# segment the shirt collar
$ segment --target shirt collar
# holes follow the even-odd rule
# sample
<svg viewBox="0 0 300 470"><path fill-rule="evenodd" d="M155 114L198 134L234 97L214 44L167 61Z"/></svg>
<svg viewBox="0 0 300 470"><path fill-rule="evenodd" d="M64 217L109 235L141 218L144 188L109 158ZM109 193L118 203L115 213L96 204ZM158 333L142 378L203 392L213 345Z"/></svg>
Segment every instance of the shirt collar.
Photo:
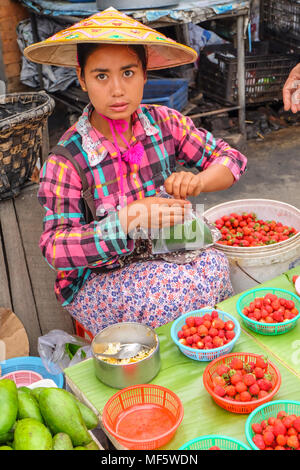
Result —
<svg viewBox="0 0 300 470"><path fill-rule="evenodd" d="M115 149L112 143L105 138L98 130L97 133L91 124L89 118L92 111L94 108L90 102L84 109L76 124L76 128L82 139L82 146L88 157L90 166L95 166L103 161L109 152L110 154L115 153ZM152 136L158 133L159 129L154 125L152 125L149 119L146 115L141 107L138 108L133 115L133 131L134 137L138 140L143 140L148 136Z"/></svg>

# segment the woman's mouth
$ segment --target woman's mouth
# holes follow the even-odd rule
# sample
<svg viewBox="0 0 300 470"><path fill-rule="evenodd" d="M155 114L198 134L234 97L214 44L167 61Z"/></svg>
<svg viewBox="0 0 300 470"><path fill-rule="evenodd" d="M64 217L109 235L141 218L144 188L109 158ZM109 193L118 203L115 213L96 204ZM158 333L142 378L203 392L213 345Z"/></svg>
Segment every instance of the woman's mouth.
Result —
<svg viewBox="0 0 300 470"><path fill-rule="evenodd" d="M121 103L116 103L110 106L110 109L116 112L125 112L128 107L128 103L124 102L119 102Z"/></svg>

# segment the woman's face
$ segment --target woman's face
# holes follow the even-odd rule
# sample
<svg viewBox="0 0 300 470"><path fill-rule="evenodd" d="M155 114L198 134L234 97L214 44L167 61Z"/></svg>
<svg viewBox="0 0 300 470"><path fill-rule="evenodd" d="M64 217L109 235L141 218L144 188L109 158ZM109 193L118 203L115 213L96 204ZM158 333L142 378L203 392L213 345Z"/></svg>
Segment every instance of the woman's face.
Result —
<svg viewBox="0 0 300 470"><path fill-rule="evenodd" d="M100 113L111 119L123 119L128 120L141 103L144 85L146 81L145 74L141 63L135 52L127 46L117 45L104 45L96 49L87 59L82 77L80 67L77 68L77 72L78 78L83 89L88 92L89 98L95 109Z"/></svg>

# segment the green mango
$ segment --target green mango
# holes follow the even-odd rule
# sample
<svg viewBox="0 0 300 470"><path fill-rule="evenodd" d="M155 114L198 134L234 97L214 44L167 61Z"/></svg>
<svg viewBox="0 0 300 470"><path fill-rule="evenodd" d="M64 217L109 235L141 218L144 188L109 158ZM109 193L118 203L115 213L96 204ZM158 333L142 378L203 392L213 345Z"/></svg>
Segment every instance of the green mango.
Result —
<svg viewBox="0 0 300 470"><path fill-rule="evenodd" d="M55 388L46 388L39 394L39 404L41 413L47 425L53 434L61 432L68 434L72 441L73 446L82 446L89 443L92 439L90 435L77 405L74 400L66 390Z"/></svg>
<svg viewBox="0 0 300 470"><path fill-rule="evenodd" d="M82 446L78 446L73 448L75 449L73 450L87 450L86 447Z"/></svg>
<svg viewBox="0 0 300 470"><path fill-rule="evenodd" d="M96 428L98 424L98 418L96 414L95 414L93 410L83 403L76 397L70 393L70 394L74 400L82 416L88 430L89 429L90 430Z"/></svg>
<svg viewBox="0 0 300 470"><path fill-rule="evenodd" d="M32 395L33 395L36 400L39 401L39 394L46 388L44 387L38 387L34 388L30 390Z"/></svg>
<svg viewBox="0 0 300 470"><path fill-rule="evenodd" d="M97 444L93 439L92 441L84 447L88 450L100 450Z"/></svg>
<svg viewBox="0 0 300 470"><path fill-rule="evenodd" d="M4 446L0 446L0 450L13 450L13 448L9 446L5 445Z"/></svg>
<svg viewBox="0 0 300 470"><path fill-rule="evenodd" d="M14 434L14 432L10 430L6 433L0 435L0 444L6 443L13 440Z"/></svg>
<svg viewBox="0 0 300 470"><path fill-rule="evenodd" d="M52 436L48 428L43 424L39 421L33 418L25 418L18 421L16 427L14 435L14 450L52 450Z"/></svg>
<svg viewBox="0 0 300 470"><path fill-rule="evenodd" d="M64 433L60 432L62 433L58 433L53 436L53 450L73 450L72 440L68 434Z"/></svg>
<svg viewBox="0 0 300 470"><path fill-rule="evenodd" d="M31 394L31 389L25 386L21 386L20 388L19 386L17 390L20 391L26 392Z"/></svg>
<svg viewBox="0 0 300 470"><path fill-rule="evenodd" d="M18 392L18 419L31 418L33 418L43 423L43 419L40 411L39 406L37 401L32 394L25 391L19 389Z"/></svg>
<svg viewBox="0 0 300 470"><path fill-rule="evenodd" d="M11 430L16 421L18 410L18 399L17 388L15 382L9 379L1 379L0 382L0 435L4 434Z"/></svg>

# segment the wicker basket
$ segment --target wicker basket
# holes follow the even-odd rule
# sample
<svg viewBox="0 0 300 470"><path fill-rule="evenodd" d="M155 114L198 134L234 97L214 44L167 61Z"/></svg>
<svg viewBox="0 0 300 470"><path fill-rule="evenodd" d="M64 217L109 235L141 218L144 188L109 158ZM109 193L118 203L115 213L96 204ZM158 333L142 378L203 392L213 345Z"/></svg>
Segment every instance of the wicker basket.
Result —
<svg viewBox="0 0 300 470"><path fill-rule="evenodd" d="M39 155L42 143L42 130L49 116L53 111L55 104L54 100L42 90L41 92L25 93L14 93L0 96L0 200L16 197L20 192L22 187L31 175L33 171Z"/></svg>

